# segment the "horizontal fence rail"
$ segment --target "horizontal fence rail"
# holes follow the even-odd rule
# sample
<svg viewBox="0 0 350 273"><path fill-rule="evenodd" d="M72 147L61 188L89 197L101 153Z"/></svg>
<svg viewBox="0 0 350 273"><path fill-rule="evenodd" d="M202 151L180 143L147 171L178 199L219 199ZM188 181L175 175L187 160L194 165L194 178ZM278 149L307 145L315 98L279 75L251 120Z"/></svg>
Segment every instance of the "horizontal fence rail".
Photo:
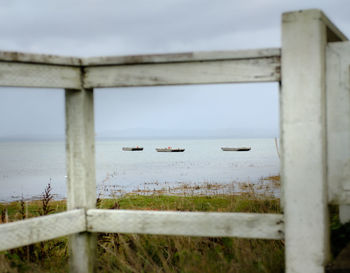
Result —
<svg viewBox="0 0 350 273"><path fill-rule="evenodd" d="M44 216L34 218L0 225L0 251L2 251L35 243L81 232L86 230L85 212L84 209L78 209L65 212Z"/></svg>
<svg viewBox="0 0 350 273"><path fill-rule="evenodd" d="M209 84L247 82L266 82L279 81L280 77L279 68L279 59L274 57L269 58L241 60L213 61L162 64L122 65L99 67L87 67L85 71L86 75L84 83L85 88L98 87L96 88L113 87L146 86L169 85L200 84Z"/></svg>
<svg viewBox="0 0 350 273"><path fill-rule="evenodd" d="M10 52L0 52L0 86L22 87L67 88L71 89L117 87L168 85L197 84L231 83L244 82L263 82L280 81L280 49L276 48L266 49L231 51L206 52L175 54L147 55L116 57L87 58L83 59L48 55L41 55Z"/></svg>
<svg viewBox="0 0 350 273"><path fill-rule="evenodd" d="M39 54L32 54L13 52L8 52L0 51L0 86L22 87L69 88L79 89L81 86L81 59L78 58Z"/></svg>
<svg viewBox="0 0 350 273"><path fill-rule="evenodd" d="M284 235L284 226L283 215L277 214L234 213L189 212L153 211L114 210L91 209L87 211L87 228L90 232L125 233L155 234L170 235L197 236L220 237L218 236L229 237L255 238L274 239L283 239Z"/></svg>
<svg viewBox="0 0 350 273"><path fill-rule="evenodd" d="M92 209L87 210L86 215L84 209L76 209L65 212L8 223L0 225L0 251L2 251L56 238L86 231L93 232L116 233L128 233L189 236L222 237L232 237L270 239L284 239L284 226L283 215L277 214L235 213L191 212L153 211L123 210L114 210Z"/></svg>
<svg viewBox="0 0 350 273"><path fill-rule="evenodd" d="M215 61L246 59L265 58L276 57L280 57L281 53L280 48L265 48L263 49L244 50L226 51L210 51L181 53L159 54L140 55L120 56L96 57L92 57L81 59L82 65L87 67L92 66L123 65L134 64L154 64L167 63L190 62Z"/></svg>
<svg viewBox="0 0 350 273"><path fill-rule="evenodd" d="M71 88L77 89L81 87L81 81L80 77L81 71L80 67L75 67L56 65L22 63L4 62L0 62L0 86L21 87L58 88Z"/></svg>
<svg viewBox="0 0 350 273"><path fill-rule="evenodd" d="M55 55L37 54L24 53L16 52L0 51L0 62L26 63L31 64L41 64L52 65L73 66L80 67L82 62L83 61L79 58L71 57L57 56Z"/></svg>
<svg viewBox="0 0 350 273"><path fill-rule="evenodd" d="M276 49L267 50L260 50L225 52L211 52L192 54L180 54L137 56L126 58L107 58L86 60L85 77L84 84L84 88L105 87L151 86L162 85L205 84L246 82L268 82L280 80L280 50Z"/></svg>

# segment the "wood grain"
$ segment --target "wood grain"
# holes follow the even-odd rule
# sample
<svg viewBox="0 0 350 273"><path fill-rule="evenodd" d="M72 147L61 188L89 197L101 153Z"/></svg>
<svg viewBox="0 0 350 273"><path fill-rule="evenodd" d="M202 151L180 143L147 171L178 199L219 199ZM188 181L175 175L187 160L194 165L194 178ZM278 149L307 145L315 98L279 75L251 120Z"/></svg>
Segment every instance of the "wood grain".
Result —
<svg viewBox="0 0 350 273"><path fill-rule="evenodd" d="M88 231L97 232L130 233L153 234L172 235L195 236L215 236L253 238L276 239L282 239L284 234L283 215L273 214L235 213L185 212L157 211L114 210L103 210L92 209L87 211L87 225Z"/></svg>

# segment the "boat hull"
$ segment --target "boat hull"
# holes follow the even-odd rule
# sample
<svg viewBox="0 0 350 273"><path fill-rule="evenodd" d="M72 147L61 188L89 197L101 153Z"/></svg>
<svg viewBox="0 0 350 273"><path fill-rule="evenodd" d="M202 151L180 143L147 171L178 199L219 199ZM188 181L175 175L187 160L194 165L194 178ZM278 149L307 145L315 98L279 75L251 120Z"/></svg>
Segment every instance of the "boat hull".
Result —
<svg viewBox="0 0 350 273"><path fill-rule="evenodd" d="M156 151L159 152L183 152L186 150L184 149L180 149L164 148L156 148Z"/></svg>
<svg viewBox="0 0 350 273"><path fill-rule="evenodd" d="M143 151L143 147L123 147L122 150L125 151Z"/></svg>
<svg viewBox="0 0 350 273"><path fill-rule="evenodd" d="M224 151L250 151L251 149L251 147L239 147L237 148L225 147L220 148Z"/></svg>

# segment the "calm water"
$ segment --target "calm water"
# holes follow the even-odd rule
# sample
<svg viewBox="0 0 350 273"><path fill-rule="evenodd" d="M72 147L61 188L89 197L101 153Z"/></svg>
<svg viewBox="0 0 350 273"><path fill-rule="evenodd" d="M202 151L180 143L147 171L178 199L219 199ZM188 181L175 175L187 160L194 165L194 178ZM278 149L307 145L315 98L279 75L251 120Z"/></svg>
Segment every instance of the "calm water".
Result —
<svg viewBox="0 0 350 273"><path fill-rule="evenodd" d="M279 174L279 159L277 155L274 139L213 139L197 140L140 140L96 141L96 171L97 191L108 188L119 189L128 192L137 189L142 189L150 185L154 187L172 186L178 183L210 183L257 182L259 178ZM19 200L23 194L24 198L30 198L40 195L47 184L51 183L54 192L59 199L66 196L65 146L63 142L0 142L0 182L1 188L0 201ZM252 150L248 152L221 152L221 146L251 146ZM186 148L185 153L157 153L155 147ZM122 151L123 146L144 146L144 152L132 152Z"/></svg>

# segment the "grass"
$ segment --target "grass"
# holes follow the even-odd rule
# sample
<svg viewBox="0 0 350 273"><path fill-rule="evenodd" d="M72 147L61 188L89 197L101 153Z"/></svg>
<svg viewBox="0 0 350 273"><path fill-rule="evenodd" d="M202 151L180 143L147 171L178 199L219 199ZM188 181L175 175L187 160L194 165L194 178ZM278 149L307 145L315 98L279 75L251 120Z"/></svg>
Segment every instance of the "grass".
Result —
<svg viewBox="0 0 350 273"><path fill-rule="evenodd" d="M23 247L2 252L0 255L0 272L6 272L10 273L14 272L67 272L68 256L68 241L66 237L64 238L57 239L30 245ZM50 183L43 192L41 200L27 201L21 200L17 202L13 202L0 205L2 223L20 220L33 217L46 215L59 212L66 210L66 206L65 201L53 201L53 196L51 192L52 189ZM62 271L57 270L58 267Z"/></svg>
<svg viewBox="0 0 350 273"><path fill-rule="evenodd" d="M98 272L284 272L284 241L270 240L252 240L232 238L221 238L145 235L100 234L98 238ZM147 210L207 211L222 212L246 212L279 213L279 200L274 198L263 199L247 194L243 196L233 195L190 196L186 197L180 196L166 196L162 195L150 196L130 195L115 200L107 199L101 200L98 207L105 208L113 208Z"/></svg>
<svg viewBox="0 0 350 273"><path fill-rule="evenodd" d="M97 237L97 272L233 272L284 272L284 240L267 240L228 238L192 237L174 236L100 233ZM240 195L234 194L222 195L218 194L203 196L179 196L159 194L147 195L128 194L121 197L110 199L97 199L97 207L107 209L167 210L184 211L237 212L280 213L279 199L272 196L259 193L247 183ZM56 239L6 251L0 253L0 272L9 273L32 272L68 272L68 262L69 254L67 237ZM0 204L1 222L9 222L59 212L66 210L66 201L52 200L51 188L49 184L43 193L41 200L27 201L22 200L15 202ZM335 257L350 240L350 224L340 225L337 206L330 206L330 221L332 253ZM275 186L279 184L279 177L272 177L263 182L270 181Z"/></svg>
<svg viewBox="0 0 350 273"><path fill-rule="evenodd" d="M108 234L101 237L103 238L107 237L105 242L99 238L99 272L283 272L283 244L279 241L249 240L226 238L205 238L165 236L137 235L128 235Z"/></svg>
<svg viewBox="0 0 350 273"><path fill-rule="evenodd" d="M191 237L177 236L120 234L105 234L98 234L97 263L97 272L255 272L284 272L284 246L283 241L267 240L254 240L230 238ZM273 197L263 198L259 195L252 192L246 192L241 195L178 196L168 195L138 195L132 194L112 199L97 199L97 207L108 209L166 210L187 211L242 212L280 213L279 200ZM68 272L68 241L65 237L7 251L0 253L0 272ZM0 204L1 222L9 222L37 216L66 211L66 202L52 200L51 189L49 184L43 193L41 200L12 202Z"/></svg>
<svg viewBox="0 0 350 273"><path fill-rule="evenodd" d="M99 233L97 237L97 272L233 272L284 272L284 240L266 240L231 238L188 237L180 236L121 234ZM186 211L281 213L279 199L270 195L265 196L252 190L244 190L243 194L197 196L151 195L139 195L131 194L111 199L97 199L97 207L107 209L167 210ZM24 247L6 251L0 253L0 272L14 273L25 272L67 272L69 254L67 237L57 239L39 243ZM66 210L66 202L52 200L51 189L48 185L43 194L42 199L35 201L22 201L0 204L1 222L9 222L59 212ZM332 252L335 257L350 240L350 225L340 225L337 207L333 206L330 210L331 214L331 230ZM275 184L279 183L278 178L274 177L267 180Z"/></svg>
<svg viewBox="0 0 350 273"><path fill-rule="evenodd" d="M245 212L278 213L280 212L279 205L279 200L274 198L268 199L259 199L247 194L241 196L237 195L193 196L175 196L159 195L151 196L131 195L116 199L105 199L100 202L99 207L102 208L111 208L116 207L121 209L154 210L165 210L188 211L234 212Z"/></svg>

